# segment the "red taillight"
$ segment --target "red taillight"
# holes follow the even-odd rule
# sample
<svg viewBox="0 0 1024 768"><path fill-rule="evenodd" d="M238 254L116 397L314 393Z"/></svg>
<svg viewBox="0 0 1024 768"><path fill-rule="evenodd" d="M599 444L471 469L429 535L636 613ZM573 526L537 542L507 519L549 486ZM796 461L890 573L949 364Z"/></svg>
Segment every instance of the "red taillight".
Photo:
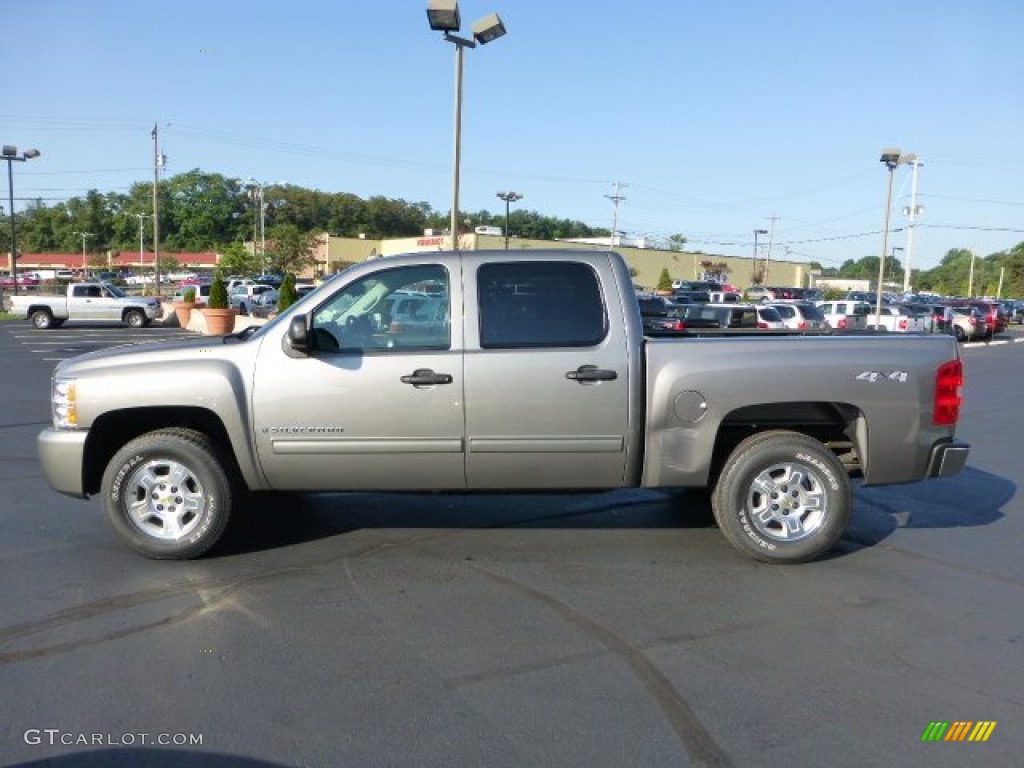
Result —
<svg viewBox="0 0 1024 768"><path fill-rule="evenodd" d="M837 327L839 329L845 329L848 327L847 322L847 317L841 317L838 322Z"/></svg>
<svg viewBox="0 0 1024 768"><path fill-rule="evenodd" d="M933 418L934 426L954 426L958 421L961 402L960 389L963 382L963 370L961 361L953 360L942 364L937 370L936 375Z"/></svg>
<svg viewBox="0 0 1024 768"><path fill-rule="evenodd" d="M681 320L678 319L668 324L668 329L678 331L685 330L687 325Z"/></svg>
<svg viewBox="0 0 1024 768"><path fill-rule="evenodd" d="M767 323L763 321L758 321L757 327L760 329L766 329L769 327Z"/></svg>
<svg viewBox="0 0 1024 768"><path fill-rule="evenodd" d="M908 322L906 318L901 318L899 322L899 329L905 331L907 328Z"/></svg>
<svg viewBox="0 0 1024 768"><path fill-rule="evenodd" d="M800 330L806 330L808 326L806 321L801 321L798 326L799 331Z"/></svg>

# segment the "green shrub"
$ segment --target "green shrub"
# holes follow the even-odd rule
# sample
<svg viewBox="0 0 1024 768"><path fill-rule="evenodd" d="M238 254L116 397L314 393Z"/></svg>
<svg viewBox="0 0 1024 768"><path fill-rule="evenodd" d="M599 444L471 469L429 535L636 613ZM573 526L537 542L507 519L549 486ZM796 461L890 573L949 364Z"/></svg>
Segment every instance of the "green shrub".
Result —
<svg viewBox="0 0 1024 768"><path fill-rule="evenodd" d="M213 309L227 309L229 305L226 285L219 270L215 275L214 279L211 285L209 302L208 303L208 308Z"/></svg>
<svg viewBox="0 0 1024 768"><path fill-rule="evenodd" d="M289 271L285 276L279 291L279 295L277 305L277 312L281 313L297 301L297 295L295 285L295 275Z"/></svg>
<svg viewBox="0 0 1024 768"><path fill-rule="evenodd" d="M186 288L182 294L182 299L184 303L194 303L196 299L196 288Z"/></svg>
<svg viewBox="0 0 1024 768"><path fill-rule="evenodd" d="M663 268L660 275L657 286L657 290L671 290L672 286L672 280L667 268Z"/></svg>

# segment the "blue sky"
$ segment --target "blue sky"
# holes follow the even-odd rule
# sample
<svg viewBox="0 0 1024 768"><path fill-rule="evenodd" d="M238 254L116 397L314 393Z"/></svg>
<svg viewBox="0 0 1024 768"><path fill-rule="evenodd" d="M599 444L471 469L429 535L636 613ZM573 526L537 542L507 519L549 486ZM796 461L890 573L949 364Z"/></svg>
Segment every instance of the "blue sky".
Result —
<svg viewBox="0 0 1024 768"><path fill-rule="evenodd" d="M461 0L463 28L493 11L502 15L508 36L465 53L461 209L505 211L495 192L511 188L525 196L515 207L611 228L615 182L622 183L619 228L632 235L685 235L693 248L729 255L751 255L754 229L774 227L772 257L819 261L829 267L880 252L887 174L878 155L891 145L920 156L919 205L914 266L933 267L950 248L972 248L984 255L1024 242L1024 5L1017 0L911 0L645 1ZM449 210L451 191L454 48L426 26L426 0L245 0L34 0L9 13L0 54L0 69L7 77L0 109L0 142L41 149L41 158L15 166L15 197L40 197L51 203L89 190L119 191L152 178L152 125L160 123L168 175L194 169L370 197L378 194ZM902 167L894 174L893 228L905 228L911 173ZM890 236L890 248L906 245L902 230Z"/></svg>

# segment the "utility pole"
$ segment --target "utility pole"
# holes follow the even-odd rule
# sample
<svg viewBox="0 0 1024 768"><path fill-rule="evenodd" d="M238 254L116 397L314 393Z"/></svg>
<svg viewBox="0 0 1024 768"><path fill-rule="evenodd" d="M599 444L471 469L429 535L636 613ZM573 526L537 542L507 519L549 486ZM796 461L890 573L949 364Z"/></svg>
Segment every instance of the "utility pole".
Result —
<svg viewBox="0 0 1024 768"><path fill-rule="evenodd" d="M614 182L615 190L615 195L605 195L605 197L613 201L614 206L613 223L610 239L609 248L615 248L615 238L618 227L618 211L619 203L627 199L621 193L621 187L628 186L618 182Z"/></svg>
<svg viewBox="0 0 1024 768"><path fill-rule="evenodd" d="M904 294L909 293L911 285L911 266L913 257L914 239L916 223L916 217L922 212L923 208L917 204L917 189L919 168L923 165L915 154L911 162L912 174L911 205L903 210L909 218L909 223L906 243L903 290Z"/></svg>

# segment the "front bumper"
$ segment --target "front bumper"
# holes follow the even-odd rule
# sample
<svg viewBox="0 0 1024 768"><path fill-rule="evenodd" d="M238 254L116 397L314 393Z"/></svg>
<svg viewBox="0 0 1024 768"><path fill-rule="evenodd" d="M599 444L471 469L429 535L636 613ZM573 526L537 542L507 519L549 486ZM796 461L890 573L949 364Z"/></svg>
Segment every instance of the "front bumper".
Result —
<svg viewBox="0 0 1024 768"><path fill-rule="evenodd" d="M932 478L950 477L959 473L965 465L968 457L969 449L969 444L955 440L950 440L935 444L932 448L928 466L927 477Z"/></svg>
<svg viewBox="0 0 1024 768"><path fill-rule="evenodd" d="M59 430L48 428L40 433L37 439L37 450L39 459L45 478L54 490L69 496L80 498L87 498L83 485L83 466L87 431Z"/></svg>

